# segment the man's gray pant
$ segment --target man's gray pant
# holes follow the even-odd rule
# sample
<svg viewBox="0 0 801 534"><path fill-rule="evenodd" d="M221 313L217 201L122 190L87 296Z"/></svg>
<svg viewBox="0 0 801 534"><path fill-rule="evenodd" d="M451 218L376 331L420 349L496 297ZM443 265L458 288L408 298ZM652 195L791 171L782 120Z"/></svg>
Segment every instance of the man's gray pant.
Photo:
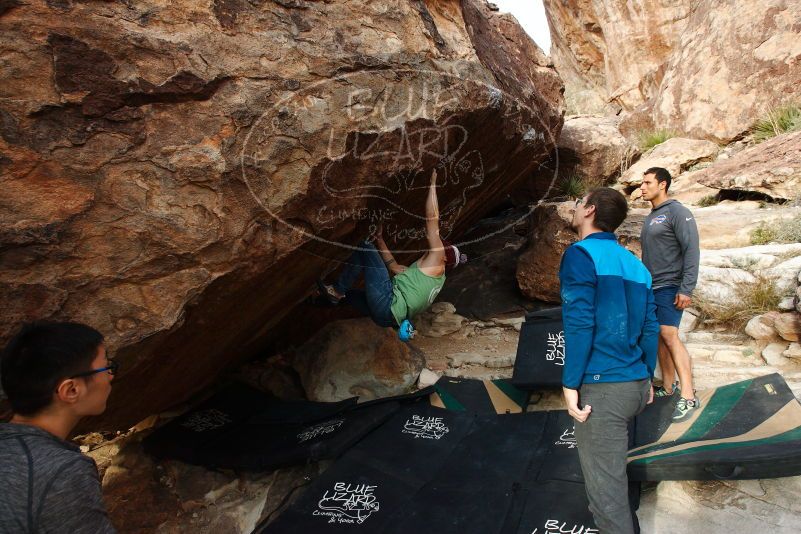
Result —
<svg viewBox="0 0 801 534"><path fill-rule="evenodd" d="M634 534L634 528L628 496L628 482L626 473L628 445L628 426L630 421L646 407L650 389L650 379L637 381L616 383L591 383L582 385L580 389L580 406L591 405L591 413L584 423L575 422L575 433L580 461L591 511L601 534Z"/></svg>

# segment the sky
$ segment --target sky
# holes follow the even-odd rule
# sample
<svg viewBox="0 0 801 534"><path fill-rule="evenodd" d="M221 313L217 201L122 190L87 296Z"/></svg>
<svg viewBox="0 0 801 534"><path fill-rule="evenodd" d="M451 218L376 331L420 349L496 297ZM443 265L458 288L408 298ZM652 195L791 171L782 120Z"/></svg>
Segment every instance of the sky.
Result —
<svg viewBox="0 0 801 534"><path fill-rule="evenodd" d="M498 6L501 12L507 12L512 13L527 33L529 34L545 53L549 53L550 49L550 34L542 2L542 0L489 0Z"/></svg>

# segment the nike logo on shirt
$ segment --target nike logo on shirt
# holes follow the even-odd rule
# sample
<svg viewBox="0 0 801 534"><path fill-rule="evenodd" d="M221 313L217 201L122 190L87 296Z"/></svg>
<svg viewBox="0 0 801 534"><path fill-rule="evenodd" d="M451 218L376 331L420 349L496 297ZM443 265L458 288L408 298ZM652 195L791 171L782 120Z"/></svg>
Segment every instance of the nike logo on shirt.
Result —
<svg viewBox="0 0 801 534"><path fill-rule="evenodd" d="M692 219L692 217L688 218L684 219L687 221L693 220Z"/></svg>

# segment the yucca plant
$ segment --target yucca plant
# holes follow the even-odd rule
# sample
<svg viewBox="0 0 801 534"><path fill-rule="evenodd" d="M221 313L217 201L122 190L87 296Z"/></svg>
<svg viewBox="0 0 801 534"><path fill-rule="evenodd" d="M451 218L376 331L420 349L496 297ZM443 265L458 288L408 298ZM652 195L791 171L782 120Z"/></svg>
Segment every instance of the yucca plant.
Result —
<svg viewBox="0 0 801 534"><path fill-rule="evenodd" d="M801 130L801 107L797 104L786 104L781 106L769 108L763 117L756 121L751 130L754 140L758 142L764 141L781 134Z"/></svg>
<svg viewBox="0 0 801 534"><path fill-rule="evenodd" d="M572 198L581 198L587 191L587 185L582 177L577 174L570 174L560 179L559 188L563 195Z"/></svg>
<svg viewBox="0 0 801 534"><path fill-rule="evenodd" d="M675 132L669 130L661 129L660 130L646 131L640 132L639 137L639 144L642 151L644 152L676 136Z"/></svg>

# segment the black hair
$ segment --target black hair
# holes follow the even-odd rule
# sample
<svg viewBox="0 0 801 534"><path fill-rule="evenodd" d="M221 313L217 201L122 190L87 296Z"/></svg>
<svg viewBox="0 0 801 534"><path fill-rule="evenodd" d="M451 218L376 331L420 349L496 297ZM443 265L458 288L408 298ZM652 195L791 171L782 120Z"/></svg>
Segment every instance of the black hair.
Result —
<svg viewBox="0 0 801 534"><path fill-rule="evenodd" d="M27 324L11 339L0 356L0 382L14 412L26 416L34 415L50 405L59 382L76 374L89 370L97 354L97 350L103 341L103 336L96 330L84 324L68 322L39 321Z"/></svg>
<svg viewBox="0 0 801 534"><path fill-rule="evenodd" d="M643 175L653 174L655 177L658 183L662 182L666 183L665 191L668 191L672 181L671 175L667 169L659 167L651 167L644 172Z"/></svg>
<svg viewBox="0 0 801 534"><path fill-rule="evenodd" d="M601 187L592 190L588 195L585 205L590 205L595 206L595 213L594 226L605 232L614 232L626 218L628 210L628 205L626 200L621 193L608 187Z"/></svg>

